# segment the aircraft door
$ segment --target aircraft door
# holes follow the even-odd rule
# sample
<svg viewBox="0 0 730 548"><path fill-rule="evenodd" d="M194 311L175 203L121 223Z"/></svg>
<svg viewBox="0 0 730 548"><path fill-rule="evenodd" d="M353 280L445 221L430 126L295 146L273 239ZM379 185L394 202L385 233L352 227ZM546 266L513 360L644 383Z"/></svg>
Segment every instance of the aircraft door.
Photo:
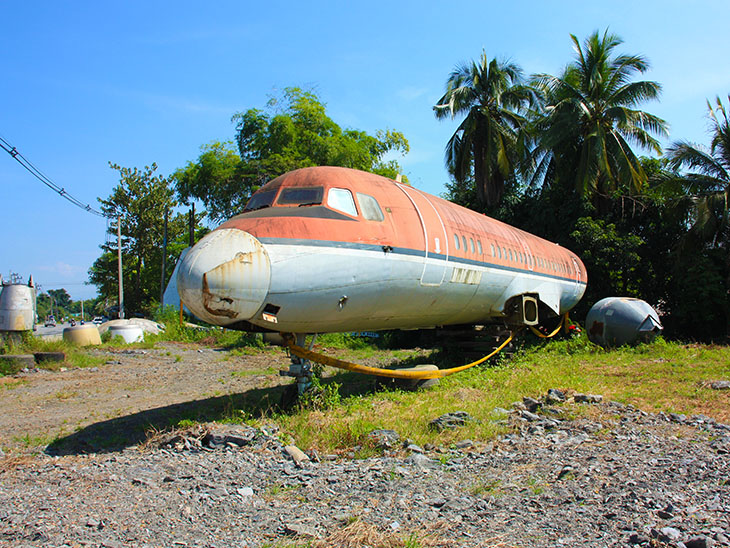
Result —
<svg viewBox="0 0 730 548"><path fill-rule="evenodd" d="M414 188L399 184L399 188L405 193L413 205L419 217L424 235L425 248L424 265L420 282L424 286L440 286L444 279L449 255L449 242L443 221L435 207L427 197Z"/></svg>

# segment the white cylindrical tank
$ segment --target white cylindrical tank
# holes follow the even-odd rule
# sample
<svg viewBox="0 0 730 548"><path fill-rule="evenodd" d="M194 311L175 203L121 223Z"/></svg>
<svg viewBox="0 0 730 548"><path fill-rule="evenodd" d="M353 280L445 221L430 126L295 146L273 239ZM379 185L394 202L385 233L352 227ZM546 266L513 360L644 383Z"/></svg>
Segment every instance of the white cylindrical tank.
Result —
<svg viewBox="0 0 730 548"><path fill-rule="evenodd" d="M35 288L31 285L19 284L3 284L0 294L0 331L28 331L33 330L35 324L36 304Z"/></svg>
<svg viewBox="0 0 730 548"><path fill-rule="evenodd" d="M657 313L649 304L640 299L624 297L607 297L595 303L588 313L586 320L586 327L589 339L596 344L605 347L613 347L644 342L650 342L664 330Z"/></svg>

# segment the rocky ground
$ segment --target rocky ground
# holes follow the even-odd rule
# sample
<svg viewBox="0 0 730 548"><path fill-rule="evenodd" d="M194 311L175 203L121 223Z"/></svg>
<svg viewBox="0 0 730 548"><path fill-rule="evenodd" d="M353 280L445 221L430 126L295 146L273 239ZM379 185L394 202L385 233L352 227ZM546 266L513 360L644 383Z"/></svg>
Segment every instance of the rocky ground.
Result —
<svg viewBox="0 0 730 548"><path fill-rule="evenodd" d="M44 378L67 373L31 373L28 383L0 392L3 409L0 430L8 454L0 461L0 546L174 546L261 547L265 546L422 547L685 546L689 548L730 545L730 427L703 416L648 414L635 408L590 397L581 402L530 401L482 419L505 421L513 427L510 434L487 444L464 440L452 447L419 447L389 431L372 434L383 450L380 456L357 461L343 456L307 454L281 444L274 429L206 424L172 434L159 435L138 446L130 436L102 451L87 453L102 438L137 421L160 419L155 410L185 410L193 392L205 393L202 377L212 375L210 400L217 401L214 386L235 392L244 389L269 390L270 376L225 374L246 368L246 358L205 360L197 350L162 350L116 356L96 372L95 392L81 398L85 411L63 411L71 397L52 405L38 396ZM23 396L30 398L38 414L57 405L54 421L69 420L81 429L58 440L40 455L30 455L9 438L13 428L30 432L31 417L21 421ZM198 359L200 371L191 371L175 390L138 397L131 381L141 362L158 364L154 375L175 385L173 370L187 358ZM131 399L128 406L104 419L90 415L93 405L112 410ZM259 361L250 366L254 372L269 364ZM48 417L36 419L49 429ZM232 378L230 387L219 380Z"/></svg>

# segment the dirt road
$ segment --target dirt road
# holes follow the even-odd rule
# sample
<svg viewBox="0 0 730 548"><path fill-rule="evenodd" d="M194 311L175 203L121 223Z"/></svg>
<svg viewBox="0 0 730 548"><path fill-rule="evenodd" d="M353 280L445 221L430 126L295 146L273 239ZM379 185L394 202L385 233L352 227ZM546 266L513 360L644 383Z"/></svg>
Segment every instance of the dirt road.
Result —
<svg viewBox="0 0 730 548"><path fill-rule="evenodd" d="M21 373L17 376L0 378L0 447L7 455L36 452L55 440L57 445L82 444L90 450L119 448L143 440L148 429L161 430L186 418L204 421L216 419L230 407L245 408L247 398L251 401L268 398L272 405L279 401L282 385L291 383L290 379L278 376L278 369L287 369L289 361L283 350L275 348L249 356L235 356L220 350L164 342L152 350L92 350L105 360L99 367L69 369L55 372L40 370Z"/></svg>

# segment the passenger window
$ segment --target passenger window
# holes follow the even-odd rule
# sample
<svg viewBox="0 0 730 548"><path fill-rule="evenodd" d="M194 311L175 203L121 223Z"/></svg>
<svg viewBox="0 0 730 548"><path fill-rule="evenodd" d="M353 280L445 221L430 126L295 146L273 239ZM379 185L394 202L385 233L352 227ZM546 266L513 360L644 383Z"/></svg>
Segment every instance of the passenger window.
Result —
<svg viewBox="0 0 730 548"><path fill-rule="evenodd" d="M492 257L496 257L495 251L495 247L494 244L490 244L491 246Z"/></svg>
<svg viewBox="0 0 730 548"><path fill-rule="evenodd" d="M368 220L380 222L384 220L384 215L376 199L369 195L360 193L357 193L357 197L363 217Z"/></svg>
<svg viewBox="0 0 730 548"><path fill-rule="evenodd" d="M483 255L483 250L482 245L480 240L477 240L478 249L479 255Z"/></svg>
<svg viewBox="0 0 730 548"><path fill-rule="evenodd" d="M352 194L348 189L330 188L328 194L327 205L333 209L340 211L352 216L357 216L357 211Z"/></svg>
<svg viewBox="0 0 730 548"><path fill-rule="evenodd" d="M466 253L467 249L467 242L466 237L462 235L463 248Z"/></svg>
<svg viewBox="0 0 730 548"><path fill-rule="evenodd" d="M457 250L458 250L460 246L459 242L459 238L458 235L454 234L455 248Z"/></svg>
<svg viewBox="0 0 730 548"><path fill-rule="evenodd" d="M473 254L475 252L475 248L474 241L471 237L469 240L470 245L470 249Z"/></svg>

